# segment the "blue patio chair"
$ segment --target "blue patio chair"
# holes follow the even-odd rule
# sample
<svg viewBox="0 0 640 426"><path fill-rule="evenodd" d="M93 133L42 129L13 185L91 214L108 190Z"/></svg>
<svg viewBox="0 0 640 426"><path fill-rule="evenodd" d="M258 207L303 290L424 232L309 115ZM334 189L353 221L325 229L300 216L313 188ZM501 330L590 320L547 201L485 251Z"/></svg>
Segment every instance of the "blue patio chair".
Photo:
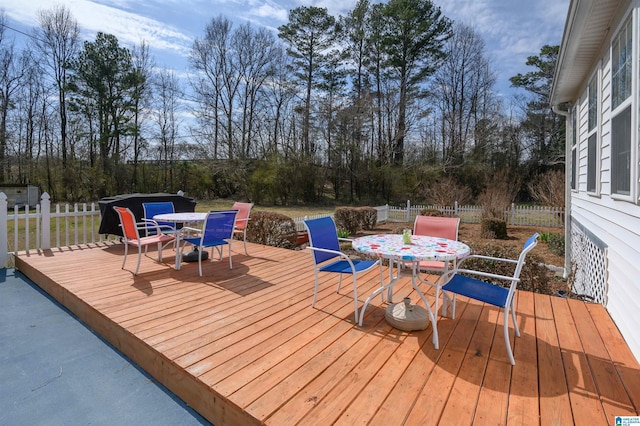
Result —
<svg viewBox="0 0 640 426"><path fill-rule="evenodd" d="M309 244L308 249L312 250L314 266L315 278L314 294L312 303L312 307L315 307L318 290L318 273L322 272L339 273L339 280L337 290L339 293L343 274L351 274L353 281L353 289L355 320L356 324L359 323L358 306L357 275L368 271L380 263L379 261L365 260L352 260L345 254L340 251L339 241L344 239L339 239L335 223L331 217L324 217L316 219L304 220L304 224L308 232L309 240Z"/></svg>
<svg viewBox="0 0 640 426"><path fill-rule="evenodd" d="M187 227L182 228L182 232L196 232L200 235L192 237L190 236L185 236L180 240L185 242L180 249L178 255L181 255L182 249L188 243L193 245L195 250L201 251L211 247L211 261L213 260L214 248L216 248L219 254L219 258L222 259L222 250L224 245L228 245L229 259L229 266L232 270L231 242L235 225L235 222L238 210L229 210L227 211L210 211L207 215L202 229ZM199 275L202 276L202 255L197 255L198 259Z"/></svg>
<svg viewBox="0 0 640 426"><path fill-rule="evenodd" d="M504 336L509 359L512 365L515 365L508 332L510 310L516 336L520 336L514 308L514 298L515 292L526 256L537 244L538 234L534 233L525 243L522 251L517 260L508 259L477 255L472 255L460 261L455 269L441 277L445 282L447 277L452 277L442 287L444 299L443 304L443 310L446 314L446 307L449 297L448 292L453 294L451 305L452 318L455 318L455 303L457 294L502 308L504 312ZM515 263L515 269L512 277L479 271L466 269L462 269L460 265L472 258L482 259L488 261ZM492 283L467 276L468 275L475 275L495 280L502 280L510 283L508 287L504 287Z"/></svg>
<svg viewBox="0 0 640 426"><path fill-rule="evenodd" d="M174 213L175 211L173 202L149 202L149 203L142 203L144 215L142 219L143 222L147 223L147 235L154 235L159 226L162 233L175 236L175 234L178 230L175 223L171 222L159 221L153 219L154 216L160 214Z"/></svg>

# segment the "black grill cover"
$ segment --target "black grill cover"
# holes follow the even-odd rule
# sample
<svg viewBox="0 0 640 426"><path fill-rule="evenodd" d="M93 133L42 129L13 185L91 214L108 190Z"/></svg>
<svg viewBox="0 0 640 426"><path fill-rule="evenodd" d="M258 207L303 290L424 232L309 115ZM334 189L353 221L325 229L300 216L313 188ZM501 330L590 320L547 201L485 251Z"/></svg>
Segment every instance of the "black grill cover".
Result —
<svg viewBox="0 0 640 426"><path fill-rule="evenodd" d="M140 222L144 215L142 204L148 202L156 202L169 201L173 202L175 211L178 212L194 212L196 203L194 199L178 195L161 193L148 194L134 193L102 198L99 202L99 206L101 215L101 221L99 229L99 234L123 235L120 226L120 222L117 214L112 206L126 207L130 209L136 218Z"/></svg>

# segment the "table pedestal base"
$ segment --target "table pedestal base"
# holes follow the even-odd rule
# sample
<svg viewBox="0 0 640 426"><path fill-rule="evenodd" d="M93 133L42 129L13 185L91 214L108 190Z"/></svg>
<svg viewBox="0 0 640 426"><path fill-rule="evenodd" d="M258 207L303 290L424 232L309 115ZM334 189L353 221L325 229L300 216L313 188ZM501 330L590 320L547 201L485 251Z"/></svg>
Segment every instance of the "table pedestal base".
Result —
<svg viewBox="0 0 640 426"><path fill-rule="evenodd" d="M198 256L200 256L200 260L204 261L208 259L208 251L205 251L193 250L191 251L183 254L182 257L182 261L187 262L198 262Z"/></svg>
<svg viewBox="0 0 640 426"><path fill-rule="evenodd" d="M401 303L391 304L385 309L385 320L393 327L405 331L423 330L428 327L430 320L430 316L426 309L420 306L411 304L411 300L407 297Z"/></svg>

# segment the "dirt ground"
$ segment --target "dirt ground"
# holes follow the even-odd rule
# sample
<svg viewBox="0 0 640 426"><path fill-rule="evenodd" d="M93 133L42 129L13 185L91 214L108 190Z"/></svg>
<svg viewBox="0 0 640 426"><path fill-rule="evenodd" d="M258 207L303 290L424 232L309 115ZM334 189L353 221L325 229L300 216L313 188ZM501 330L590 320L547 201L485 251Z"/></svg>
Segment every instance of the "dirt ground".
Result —
<svg viewBox="0 0 640 426"><path fill-rule="evenodd" d="M461 223L459 229L459 240L470 246L472 250L476 247L480 247L490 243L496 245L507 246L511 246L521 250L526 240L535 232L551 232L555 233L562 232L562 229L556 228L535 227L527 226L509 226L507 230L508 236L506 240L485 239L481 237L480 224L467 224ZM406 228L413 229L413 223L409 223L390 222L388 223L380 223L372 230L368 231L364 231L350 238L369 234L382 233L402 233L402 230ZM564 258L551 252L545 242L539 242L532 252L543 258L545 264L555 266L560 268L564 266Z"/></svg>

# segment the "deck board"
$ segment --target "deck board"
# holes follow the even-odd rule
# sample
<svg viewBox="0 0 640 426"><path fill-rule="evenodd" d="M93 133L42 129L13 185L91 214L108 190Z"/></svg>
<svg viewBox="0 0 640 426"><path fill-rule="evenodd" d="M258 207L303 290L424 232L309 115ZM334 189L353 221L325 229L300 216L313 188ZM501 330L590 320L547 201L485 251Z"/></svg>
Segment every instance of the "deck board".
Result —
<svg viewBox="0 0 640 426"><path fill-rule="evenodd" d="M386 305L377 297L366 311L362 329L354 323L352 290L347 280L338 294L335 276L321 274L316 308L311 307L314 277L308 253L248 244L249 255L233 250L233 269L228 268L227 258L203 262L204 276L199 277L196 264L184 264L180 271L173 270L175 251L165 248L163 262L155 262L156 253L152 250L142 259L138 276L132 276L136 255L128 257L125 269L121 269L123 246L108 242L40 252L20 253L15 266L89 326L216 425L370 424L374 425L455 424L610 424L613 415L637 415L640 402L640 368L606 310L599 305L518 291L516 308L522 337L515 337L512 325L509 330L517 365L511 367L506 353L502 326L503 316L500 310L459 296L454 319L438 315L440 350L432 347L432 328L407 333L390 327L383 318ZM359 305L380 283L377 268L359 277ZM417 300L408 278L402 278L395 289L396 300L405 295ZM434 290L426 287L427 298L433 302Z"/></svg>

